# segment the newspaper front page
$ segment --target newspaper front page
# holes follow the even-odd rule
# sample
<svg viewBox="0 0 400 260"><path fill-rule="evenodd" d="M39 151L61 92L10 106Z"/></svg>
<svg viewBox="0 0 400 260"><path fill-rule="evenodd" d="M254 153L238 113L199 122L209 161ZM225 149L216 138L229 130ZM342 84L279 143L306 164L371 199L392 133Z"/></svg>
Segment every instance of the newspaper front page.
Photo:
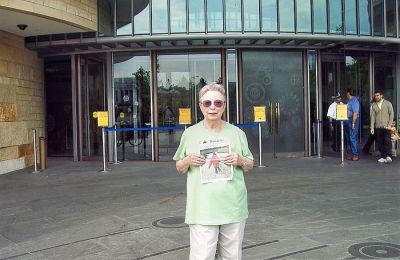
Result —
<svg viewBox="0 0 400 260"><path fill-rule="evenodd" d="M231 152L231 148L229 143L223 139L212 139L200 141L199 146L199 153L205 157L206 161L204 165L200 166L200 170L201 180L202 183L207 183L232 180L233 176L233 167L230 165L226 165L224 162L225 157Z"/></svg>

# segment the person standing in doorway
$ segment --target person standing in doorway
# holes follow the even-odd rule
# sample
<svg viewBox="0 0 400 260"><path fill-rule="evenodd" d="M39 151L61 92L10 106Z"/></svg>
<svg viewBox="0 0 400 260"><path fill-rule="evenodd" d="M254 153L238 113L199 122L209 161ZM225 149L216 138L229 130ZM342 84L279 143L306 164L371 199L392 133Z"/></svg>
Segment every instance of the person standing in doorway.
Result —
<svg viewBox="0 0 400 260"><path fill-rule="evenodd" d="M341 97L339 92L337 96L333 96L334 102L329 106L328 110L327 115L329 122L329 132L333 142L331 146L333 150L334 151L336 152L340 151L340 124L336 119L336 113L337 105L339 104L343 104L341 101Z"/></svg>
<svg viewBox="0 0 400 260"><path fill-rule="evenodd" d="M348 88L346 94L348 101L347 103L348 107L348 119L346 122L346 134L347 140L350 145L351 151L351 155L349 155L348 159L354 161L359 161L358 134L360 122L359 118L360 108L360 104L358 98L354 94L353 90L350 88Z"/></svg>
<svg viewBox="0 0 400 260"><path fill-rule="evenodd" d="M370 149L373 144L374 143L376 138L375 131L370 131L369 137L362 150L365 155L371 154L370 153ZM373 97L372 100L370 102L370 114L372 110L372 106L375 102L375 101Z"/></svg>
<svg viewBox="0 0 400 260"><path fill-rule="evenodd" d="M384 99L383 91L377 90L374 94L375 102L372 106L370 115L371 117L371 124L370 131L372 135L376 130L376 137L379 150L381 154L381 158L377 161L380 163L392 163L391 152L392 148L391 141L391 128L394 118L394 112L392 104L388 101Z"/></svg>
<svg viewBox="0 0 400 260"><path fill-rule="evenodd" d="M242 260L242 244L246 219L248 218L247 190L245 185L244 174L253 168L253 155L249 149L245 132L221 119L226 107L225 91L223 86L213 83L203 87L199 93L199 103L204 119L198 123L186 129L182 135L180 144L173 158L176 162L176 167L179 173L186 174L187 178L187 193L185 222L189 224L190 238L190 260L214 260L218 246L219 259ZM222 169L230 168L232 178L203 182L203 174L207 172L207 177L216 178L223 174ZM217 147L204 149L204 144L217 144L222 143L228 144L218 148ZM222 152L225 148L229 151Z"/></svg>

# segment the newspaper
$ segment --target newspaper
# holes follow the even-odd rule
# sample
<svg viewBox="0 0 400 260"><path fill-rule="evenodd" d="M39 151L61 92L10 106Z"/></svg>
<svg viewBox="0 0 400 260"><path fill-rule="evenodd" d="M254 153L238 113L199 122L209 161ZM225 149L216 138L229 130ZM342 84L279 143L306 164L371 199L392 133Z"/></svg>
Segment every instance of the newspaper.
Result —
<svg viewBox="0 0 400 260"><path fill-rule="evenodd" d="M206 183L232 180L233 176L233 166L224 164L224 160L227 155L231 152L231 148L229 144L226 140L222 139L212 139L210 140L206 140L200 141L199 146L199 153L205 157L206 161L204 165L200 166L201 183Z"/></svg>

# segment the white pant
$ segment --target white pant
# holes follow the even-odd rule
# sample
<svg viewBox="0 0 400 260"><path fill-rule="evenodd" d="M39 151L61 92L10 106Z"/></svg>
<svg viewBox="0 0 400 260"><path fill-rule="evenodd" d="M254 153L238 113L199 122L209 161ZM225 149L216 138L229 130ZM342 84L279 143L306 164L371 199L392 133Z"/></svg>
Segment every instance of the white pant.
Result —
<svg viewBox="0 0 400 260"><path fill-rule="evenodd" d="M242 243L244 234L245 220L241 221L243 222L221 225L189 225L190 229L190 260L214 260L217 247L218 244L219 260L242 260Z"/></svg>

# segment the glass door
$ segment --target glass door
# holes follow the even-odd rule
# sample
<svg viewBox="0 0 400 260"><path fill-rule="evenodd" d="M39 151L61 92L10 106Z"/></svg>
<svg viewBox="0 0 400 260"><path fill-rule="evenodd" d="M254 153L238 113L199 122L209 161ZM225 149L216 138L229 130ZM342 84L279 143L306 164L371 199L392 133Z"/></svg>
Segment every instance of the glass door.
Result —
<svg viewBox="0 0 400 260"><path fill-rule="evenodd" d="M192 124L195 124L203 119L198 103L199 103L198 94L202 87L211 82L221 82L221 53L184 52L180 53L162 53L157 56L157 90L158 112L158 126L174 126L178 125L179 115L179 108L190 108L191 112ZM178 147L181 135L183 130L175 130L161 131L158 132L159 144L159 150L160 160L169 160L173 155Z"/></svg>
<svg viewBox="0 0 400 260"><path fill-rule="evenodd" d="M107 106L106 102L105 89L106 82L105 67L106 62L105 55L101 55L97 56L83 56L81 59L81 116L81 134L82 138L81 149L82 160L101 159L102 157L102 136L101 129L97 125L97 119L93 117L93 112L98 111L107 111Z"/></svg>
<svg viewBox="0 0 400 260"><path fill-rule="evenodd" d="M370 122L369 111L371 98L369 76L369 53L361 53L353 51L349 51L345 53L341 52L322 53L321 55L322 65L321 63L322 71L322 111L323 143L323 147L322 151L324 155L333 156L331 155L339 156L338 152L335 152L332 144L339 141L333 140L334 136L329 133L329 128L327 122L328 120L326 114L330 105L333 101L333 96L340 94L342 97L342 102L347 103L346 93L348 88L352 88L360 102L360 128L359 137L360 149L368 138L369 134L369 126Z"/></svg>
<svg viewBox="0 0 400 260"><path fill-rule="evenodd" d="M150 54L130 53L113 53L114 69L114 93L115 115L116 123L118 128L145 128L151 126L151 104L150 81ZM117 132L117 142L118 160L151 159L152 146L151 131L143 130L135 130L137 131Z"/></svg>
<svg viewBox="0 0 400 260"><path fill-rule="evenodd" d="M279 157L304 156L304 112L303 65L302 52L249 51L242 51L243 69L243 110L245 123L253 123L253 106L266 106L267 110L267 123L262 125L263 128L262 139L263 158ZM258 151L258 128L245 128L250 146L253 151Z"/></svg>

